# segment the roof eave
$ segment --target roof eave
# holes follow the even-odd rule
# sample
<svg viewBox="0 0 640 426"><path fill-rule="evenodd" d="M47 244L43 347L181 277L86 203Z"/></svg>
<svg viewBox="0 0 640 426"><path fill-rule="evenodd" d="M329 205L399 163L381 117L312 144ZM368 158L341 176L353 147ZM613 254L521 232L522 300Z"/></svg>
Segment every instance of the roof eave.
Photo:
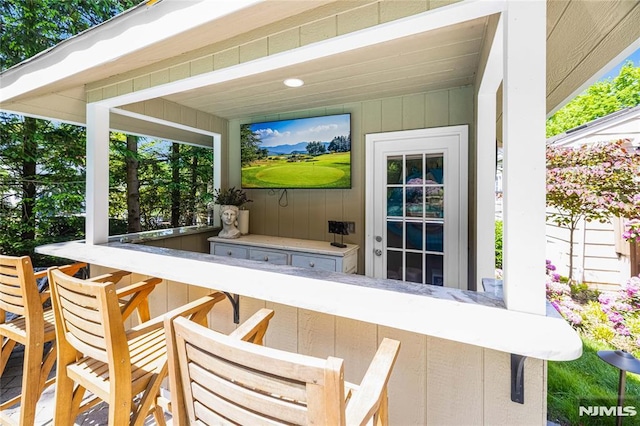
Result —
<svg viewBox="0 0 640 426"><path fill-rule="evenodd" d="M35 95L55 83L83 72L106 64L201 25L219 19L265 0L216 1L213 9L211 1L204 0L176 1L166 0L154 3L151 7L143 4L65 41L42 53L22 62L0 74L0 108L10 101Z"/></svg>

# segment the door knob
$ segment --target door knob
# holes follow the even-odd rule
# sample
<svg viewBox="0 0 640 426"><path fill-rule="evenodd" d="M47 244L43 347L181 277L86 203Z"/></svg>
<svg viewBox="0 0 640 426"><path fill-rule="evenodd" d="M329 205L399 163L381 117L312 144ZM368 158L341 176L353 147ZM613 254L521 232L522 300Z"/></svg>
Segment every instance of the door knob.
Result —
<svg viewBox="0 0 640 426"><path fill-rule="evenodd" d="M374 253L377 256L381 256L382 254L382 250L380 249L376 249L375 248Z"/></svg>

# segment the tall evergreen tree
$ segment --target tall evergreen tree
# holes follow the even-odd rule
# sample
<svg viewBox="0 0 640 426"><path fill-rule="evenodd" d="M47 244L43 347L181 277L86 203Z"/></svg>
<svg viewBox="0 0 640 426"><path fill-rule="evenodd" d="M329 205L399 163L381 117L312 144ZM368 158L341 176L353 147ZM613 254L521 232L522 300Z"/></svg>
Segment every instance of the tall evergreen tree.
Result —
<svg viewBox="0 0 640 426"><path fill-rule="evenodd" d="M127 153L130 154L126 156L126 171L127 177L126 181L127 195L127 231L129 234L142 231L140 219L140 197L139 190L138 167L138 137L127 134Z"/></svg>
<svg viewBox="0 0 640 426"><path fill-rule="evenodd" d="M72 126L57 124L29 117L22 117L9 114L0 114L0 123L3 130L1 146L3 154L2 195L4 202L1 210L2 234L0 238L0 248L3 252L31 254L38 237L38 221L42 223L42 235L52 235L45 230L57 213L50 211L51 201L45 194L55 194L62 198L66 194L74 195L78 189L77 182L83 174L84 156L68 158L66 151L77 153L80 145L84 146L84 140ZM134 5L137 1L127 0L3 0L0 4L0 47L0 69L4 70L55 45L61 41L105 20ZM61 171L60 167L44 165L44 155L51 161L66 159L72 163L66 170L72 172L72 177L53 174L43 175L46 169ZM49 155L60 152L61 156Z"/></svg>

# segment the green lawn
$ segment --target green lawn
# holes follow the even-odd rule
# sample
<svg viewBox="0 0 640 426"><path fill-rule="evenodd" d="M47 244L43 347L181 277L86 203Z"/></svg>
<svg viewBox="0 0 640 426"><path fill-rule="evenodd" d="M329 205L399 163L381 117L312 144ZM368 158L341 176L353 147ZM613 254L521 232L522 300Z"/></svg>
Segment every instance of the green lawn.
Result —
<svg viewBox="0 0 640 426"><path fill-rule="evenodd" d="M581 358L568 362L548 362L548 418L563 425L615 425L616 417L597 417L579 416L579 408L581 404L587 406L591 401L593 405L616 405L618 390L619 370L600 359L597 355L597 350L611 350L613 349L583 337L583 354ZM632 405L637 407L638 415L631 417L624 417L623 422L624 426L640 425L640 376L627 373L625 406ZM600 404L598 398L602 398L602 404Z"/></svg>
<svg viewBox="0 0 640 426"><path fill-rule="evenodd" d="M350 152L325 154L305 160L290 162L285 156L273 157L269 159L257 161L248 166L242 167L242 188L281 188L285 187L302 188L316 187L327 188L347 188L351 186L350 163Z"/></svg>

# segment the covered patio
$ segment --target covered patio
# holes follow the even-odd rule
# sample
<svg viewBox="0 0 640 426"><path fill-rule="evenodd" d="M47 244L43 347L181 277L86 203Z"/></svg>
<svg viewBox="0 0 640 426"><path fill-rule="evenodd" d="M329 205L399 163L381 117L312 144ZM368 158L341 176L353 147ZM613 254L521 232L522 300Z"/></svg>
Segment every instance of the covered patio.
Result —
<svg viewBox="0 0 640 426"><path fill-rule="evenodd" d="M587 2L447 1L189 1L165 0L141 5L0 74L0 108L4 111L79 124L87 127L87 240L40 247L37 252L90 263L92 275L115 268L166 280L152 296L152 313L156 316L214 289L238 296L240 322L263 306L275 310L265 345L311 355L342 357L351 368L348 379L358 383L378 343L386 336L403 342L389 386L390 424L546 424L546 360L573 360L581 355L581 339L545 300L545 119L606 69L640 46L640 4L629 1ZM468 259L467 276L439 287L361 275L350 275L239 260L208 254L207 236L215 234L212 228L175 230L164 235L108 236L108 147L110 130L205 146L214 149L214 188L240 186L240 127L244 123L336 113L350 113L353 173L351 190L289 190L289 210L265 190L252 190L251 233L331 242L326 223L336 217L356 223L356 230L345 242L359 246L358 272L367 271L377 243L367 227L367 200L375 196L366 177L367 134L464 125L469 133L466 239L462 245ZM504 295L482 293L482 280L494 276L494 188L496 143L504 146ZM236 327L231 302L211 315L211 327L227 333ZM302 78L306 84L295 91L281 84L288 77ZM510 377L524 367L524 378Z"/></svg>

